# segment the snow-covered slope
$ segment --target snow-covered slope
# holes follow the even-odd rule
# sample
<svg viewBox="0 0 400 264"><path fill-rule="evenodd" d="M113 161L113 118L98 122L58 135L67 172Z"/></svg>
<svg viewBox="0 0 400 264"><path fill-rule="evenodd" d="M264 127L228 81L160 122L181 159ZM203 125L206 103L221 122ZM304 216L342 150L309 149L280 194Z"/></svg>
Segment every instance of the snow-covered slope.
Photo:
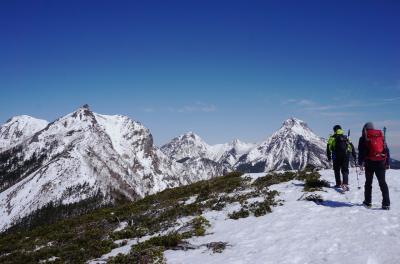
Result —
<svg viewBox="0 0 400 264"><path fill-rule="evenodd" d="M37 132L43 129L47 126L48 122L44 120L38 119L25 115L20 115L22 116L17 116L10 119L4 124L0 128L0 152L16 144L20 143Z"/></svg>
<svg viewBox="0 0 400 264"><path fill-rule="evenodd" d="M104 195L106 200L112 200L121 196L132 199L191 182L190 175L181 172L182 166L172 161L153 145L153 139L148 129L139 123L122 116L110 116L95 114L85 105L73 113L67 115L51 123L47 127L21 143L5 151L0 153L0 191L0 215L2 220L0 224L0 230L6 227L19 217L23 217L47 204L51 201L60 201L65 204L80 201L93 196L100 192Z"/></svg>
<svg viewBox="0 0 400 264"><path fill-rule="evenodd" d="M220 157L218 161L224 165L224 166L233 168L236 163L241 156L247 153L256 146L256 144L243 142L237 139L236 139L230 143L228 143L223 154Z"/></svg>
<svg viewBox="0 0 400 264"><path fill-rule="evenodd" d="M204 142L202 138L192 132L187 132L189 133L184 134L173 139L168 143L162 146L161 149L166 155L172 158L177 161L184 159L191 158L210 158L211 154L209 150L210 146Z"/></svg>
<svg viewBox="0 0 400 264"><path fill-rule="evenodd" d="M217 161L217 160L225 150L227 144L221 144L213 146L208 145L201 137L192 132L189 132L173 139L168 143L161 147L161 151L166 155L181 165L184 178L188 178L196 180L200 180L209 179L216 176L223 175L230 170Z"/></svg>
<svg viewBox="0 0 400 264"><path fill-rule="evenodd" d="M161 150L168 156L179 162L189 170L193 172L196 171L203 172L201 178L206 179L217 175L221 175L233 170L233 166L239 157L255 146L255 144L242 142L237 139L229 143L212 145L207 144L201 137L192 132L189 132L185 134L175 138L168 143L161 147Z"/></svg>
<svg viewBox="0 0 400 264"><path fill-rule="evenodd" d="M225 174L233 170L250 171L260 171L304 168L308 163L318 167L326 167L328 163L325 159L325 142L311 131L304 122L296 119L288 119L282 127L265 142L257 146L236 140L230 143L214 145L208 145L198 136L191 132L174 139L160 149L154 146L153 138L149 130L140 123L119 115L114 116L97 114L91 111L88 106L83 106L76 111L58 119L48 125L46 121L24 121L37 125L22 126L23 120L31 118L15 118L2 127L3 138L14 138L7 148L0 152L0 215L4 220L0 225L0 229L4 228L20 217L25 216L53 201L57 201L66 204L80 201L101 193L106 201L111 201L122 197L134 199L169 188Z"/></svg>
<svg viewBox="0 0 400 264"><path fill-rule="evenodd" d="M281 128L265 141L258 145L246 143L236 140L230 143L216 145L212 146L203 141L200 137L192 132L185 134L173 139L171 142L161 147L161 150L167 155L187 166L200 167L204 165L198 163L214 161L226 172L234 170L249 172L261 172L274 170L295 169L303 169L308 165L312 165L319 168L326 168L330 166L326 158L326 141L314 134L305 122L295 118L290 118L284 122Z"/></svg>
<svg viewBox="0 0 400 264"><path fill-rule="evenodd" d="M206 158L217 162L224 158L229 153L235 153L235 155L241 155L247 152L256 145L252 143L246 143L236 139L229 143L220 144L212 145L207 144L201 137L196 134L192 132L187 133L173 139L168 143L162 146L161 150L167 155L178 161L183 159L192 158Z"/></svg>
<svg viewBox="0 0 400 264"><path fill-rule="evenodd" d="M284 122L281 128L265 141L240 158L235 166L237 170L248 172L259 172L275 170L296 169L302 169L309 164L319 168L325 168L329 166L325 153L326 141L313 133L306 123L298 119L290 118Z"/></svg>
<svg viewBox="0 0 400 264"><path fill-rule="evenodd" d="M280 192L280 198L284 200L283 206L275 207L271 213L261 217L252 216L237 220L227 219L227 213L238 209L236 204L219 211L207 211L202 215L211 222L211 226L206 235L189 239L191 245L202 245L212 242L221 241L229 244L222 253L213 253L205 247L187 251L177 250L170 250L165 253L168 264L204 264L236 263L271 264L304 263L379 264L395 264L400 263L400 256L398 252L400 245L400 204L395 202L400 200L400 170L387 170L387 180L391 196L392 204L390 211L380 210L381 193L378 184L374 181L373 192L373 209L365 209L361 204L363 200L363 189L358 190L355 170L351 168L349 178L352 189L344 195L340 194L333 189L327 188L319 193L325 201L319 205L309 201L297 201L304 193L300 182L294 181L271 186ZM321 172L323 178L334 184L334 177L332 169ZM249 174L250 177L255 178L264 174ZM361 176L361 185L364 182Z"/></svg>

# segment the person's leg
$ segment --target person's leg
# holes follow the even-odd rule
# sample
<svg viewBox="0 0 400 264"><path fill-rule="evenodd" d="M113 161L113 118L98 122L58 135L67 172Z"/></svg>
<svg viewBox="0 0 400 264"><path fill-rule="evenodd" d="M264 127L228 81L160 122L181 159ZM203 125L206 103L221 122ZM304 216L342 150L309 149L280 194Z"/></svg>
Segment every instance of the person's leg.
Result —
<svg viewBox="0 0 400 264"><path fill-rule="evenodd" d="M335 176L336 186L340 186L341 184L340 170L341 166L340 168L340 162L339 164L338 160L334 160L333 163L333 167Z"/></svg>
<svg viewBox="0 0 400 264"><path fill-rule="evenodd" d="M382 194L382 207L389 206L390 206L390 203L389 192L387 184L385 180L385 166L384 162L379 162L376 167L376 174L379 184Z"/></svg>
<svg viewBox="0 0 400 264"><path fill-rule="evenodd" d="M365 168L365 177L366 177L364 189L364 202L367 204L371 204L372 196L372 189L373 175L374 173L373 168L367 164Z"/></svg>
<svg viewBox="0 0 400 264"><path fill-rule="evenodd" d="M343 178L343 183L344 185L348 185L349 166L349 159L348 157L344 157L341 166L341 170Z"/></svg>

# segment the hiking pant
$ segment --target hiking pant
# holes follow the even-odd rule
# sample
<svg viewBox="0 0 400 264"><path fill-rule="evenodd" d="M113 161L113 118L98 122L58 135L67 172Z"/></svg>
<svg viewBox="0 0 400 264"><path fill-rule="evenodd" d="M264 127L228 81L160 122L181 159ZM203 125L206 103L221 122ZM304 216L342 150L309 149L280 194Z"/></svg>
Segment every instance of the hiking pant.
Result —
<svg viewBox="0 0 400 264"><path fill-rule="evenodd" d="M382 192L382 206L390 206L390 203L389 192L387 184L385 180L385 171L386 173L385 165L385 161L366 161L365 168L365 174L366 178L365 185L365 194L364 192L365 198L364 202L371 204L372 196L372 188L373 176L375 172L376 177L377 177L381 192Z"/></svg>
<svg viewBox="0 0 400 264"><path fill-rule="evenodd" d="M345 157L336 157L333 161L333 166L335 177L336 185L341 185L342 183L348 185L349 165L349 157L347 156L343 156ZM341 177L340 173L342 173L343 178L343 182L341 181Z"/></svg>

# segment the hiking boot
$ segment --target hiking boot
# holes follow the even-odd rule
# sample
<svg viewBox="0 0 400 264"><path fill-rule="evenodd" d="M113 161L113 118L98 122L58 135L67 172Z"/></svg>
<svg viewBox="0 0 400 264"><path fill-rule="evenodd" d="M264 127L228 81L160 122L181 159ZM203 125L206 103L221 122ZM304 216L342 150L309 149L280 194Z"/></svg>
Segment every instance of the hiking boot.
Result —
<svg viewBox="0 0 400 264"><path fill-rule="evenodd" d="M384 205L383 207L382 205L382 210L390 210L390 206Z"/></svg>
<svg viewBox="0 0 400 264"><path fill-rule="evenodd" d="M343 184L341 187L343 191L349 191L350 190L348 185L347 184Z"/></svg>
<svg viewBox="0 0 400 264"><path fill-rule="evenodd" d="M369 208L373 207L372 206L372 204L365 201L364 200L362 204L366 207Z"/></svg>

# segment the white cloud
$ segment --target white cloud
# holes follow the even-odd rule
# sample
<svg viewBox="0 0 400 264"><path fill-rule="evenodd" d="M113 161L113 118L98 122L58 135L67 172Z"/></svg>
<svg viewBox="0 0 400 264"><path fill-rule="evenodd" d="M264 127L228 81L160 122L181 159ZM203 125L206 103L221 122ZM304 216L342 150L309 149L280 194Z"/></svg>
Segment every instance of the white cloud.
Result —
<svg viewBox="0 0 400 264"><path fill-rule="evenodd" d="M311 100L307 99L289 99L284 101L281 103L285 105L289 104L293 104L299 106L311 106L316 104Z"/></svg>
<svg viewBox="0 0 400 264"><path fill-rule="evenodd" d="M321 115L331 117L343 117L354 116L358 114L359 113L353 112L340 112L334 111L336 112L319 112Z"/></svg>
<svg viewBox="0 0 400 264"><path fill-rule="evenodd" d="M377 99L372 102L355 101L351 101L341 104L328 104L324 105L322 104L318 104L310 105L312 106L306 108L306 110L313 111L325 111L329 110L346 109L358 108L371 107L381 106L391 104L395 104L400 101L400 97L393 97L395 98Z"/></svg>
<svg viewBox="0 0 400 264"><path fill-rule="evenodd" d="M389 98L383 99L383 101L388 103L393 102L400 101L400 97L392 97L394 98Z"/></svg>
<svg viewBox="0 0 400 264"><path fill-rule="evenodd" d="M188 105L181 107L176 108L172 107L167 108L168 111L182 113L198 112L202 112L206 113L215 112L217 109L215 105L207 104L200 102L196 102L196 103L192 105Z"/></svg>

